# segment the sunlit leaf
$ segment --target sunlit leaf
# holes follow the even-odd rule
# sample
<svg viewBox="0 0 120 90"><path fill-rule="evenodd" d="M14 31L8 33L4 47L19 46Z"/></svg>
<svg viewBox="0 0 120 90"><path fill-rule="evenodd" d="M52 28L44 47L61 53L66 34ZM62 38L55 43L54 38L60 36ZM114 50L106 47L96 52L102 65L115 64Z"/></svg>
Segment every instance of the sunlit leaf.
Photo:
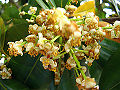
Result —
<svg viewBox="0 0 120 90"><path fill-rule="evenodd" d="M73 15L76 16L83 16L87 14L88 12L92 12L95 13L95 2L93 1L89 1L87 2L86 2L82 5L78 7L76 11L75 11Z"/></svg>

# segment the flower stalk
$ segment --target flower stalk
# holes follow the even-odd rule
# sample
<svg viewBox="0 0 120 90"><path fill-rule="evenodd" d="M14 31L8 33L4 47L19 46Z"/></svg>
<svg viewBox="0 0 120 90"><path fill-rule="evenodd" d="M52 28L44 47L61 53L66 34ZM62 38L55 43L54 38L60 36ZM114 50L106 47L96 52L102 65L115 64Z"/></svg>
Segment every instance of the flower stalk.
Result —
<svg viewBox="0 0 120 90"><path fill-rule="evenodd" d="M112 29L114 27L102 27L102 29Z"/></svg>
<svg viewBox="0 0 120 90"><path fill-rule="evenodd" d="M89 51L82 50L78 50L74 48L73 49L74 51L83 52L84 53L88 53Z"/></svg>
<svg viewBox="0 0 120 90"><path fill-rule="evenodd" d="M60 54L53 58L53 60L57 59L67 53L68 52L64 52Z"/></svg>
<svg viewBox="0 0 120 90"><path fill-rule="evenodd" d="M86 75L85 74L81 68L82 68L79 61L78 60L73 50L71 48L71 53L78 67L79 69L80 67L80 71L84 79L86 79Z"/></svg>
<svg viewBox="0 0 120 90"><path fill-rule="evenodd" d="M53 39L51 40L51 44L52 43L57 40L60 36L59 34L58 36L57 36Z"/></svg>

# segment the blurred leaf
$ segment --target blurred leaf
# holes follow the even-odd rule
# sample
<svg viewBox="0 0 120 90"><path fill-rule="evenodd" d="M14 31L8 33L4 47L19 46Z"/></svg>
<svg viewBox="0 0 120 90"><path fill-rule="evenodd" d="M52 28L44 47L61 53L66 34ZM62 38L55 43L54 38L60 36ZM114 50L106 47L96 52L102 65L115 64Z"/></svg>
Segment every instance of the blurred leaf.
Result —
<svg viewBox="0 0 120 90"><path fill-rule="evenodd" d="M92 12L95 13L95 1L90 1L86 2L82 5L78 7L76 11L75 11L73 15L76 16L83 16L87 14L88 12Z"/></svg>
<svg viewBox="0 0 120 90"><path fill-rule="evenodd" d="M4 46L5 36L5 25L3 20L1 16L0 18L0 48L1 50Z"/></svg>
<svg viewBox="0 0 120 90"><path fill-rule="evenodd" d="M120 57L120 47L110 58L108 62L104 68L101 76L99 86L100 84L100 90L119 90L120 88L120 77L119 79L120 75L120 69L119 71L120 67L120 64L119 66L120 61L119 57L120 59L119 55Z"/></svg>
<svg viewBox="0 0 120 90"><path fill-rule="evenodd" d="M55 0L56 7L63 7L63 9L69 0Z"/></svg>
<svg viewBox="0 0 120 90"><path fill-rule="evenodd" d="M37 3L44 9L49 9L49 7L41 0L36 0Z"/></svg>
<svg viewBox="0 0 120 90"><path fill-rule="evenodd" d="M18 19L13 19L12 21L14 25L26 23L24 24L27 24L27 22L25 19L20 19L22 18ZM27 25L27 26L28 26L29 25Z"/></svg>
<svg viewBox="0 0 120 90"><path fill-rule="evenodd" d="M4 12L2 14L2 18L6 21L7 21L14 18L19 18L19 13L18 9L14 6L7 6L9 7L5 8Z"/></svg>
<svg viewBox="0 0 120 90"><path fill-rule="evenodd" d="M13 79L9 80L0 80L0 90L30 90L28 87L21 83L15 80L11 80Z"/></svg>
<svg viewBox="0 0 120 90"><path fill-rule="evenodd" d="M77 86L76 85L76 81L75 74L73 69L71 70L69 70L65 69L61 78L61 80L57 90L78 90Z"/></svg>

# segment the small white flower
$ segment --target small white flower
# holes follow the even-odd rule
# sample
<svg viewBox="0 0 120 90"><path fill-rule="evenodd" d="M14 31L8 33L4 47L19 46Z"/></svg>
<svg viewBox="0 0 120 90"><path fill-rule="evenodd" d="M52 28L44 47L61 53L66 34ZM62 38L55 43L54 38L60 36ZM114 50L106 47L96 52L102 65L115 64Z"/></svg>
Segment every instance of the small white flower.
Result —
<svg viewBox="0 0 120 90"><path fill-rule="evenodd" d="M25 11L23 11L18 14L22 16L25 15Z"/></svg>
<svg viewBox="0 0 120 90"><path fill-rule="evenodd" d="M0 66L4 65L4 62L5 58L3 58L5 57L1 58L0 62Z"/></svg>
<svg viewBox="0 0 120 90"><path fill-rule="evenodd" d="M115 21L114 23L114 27L115 27L119 25L120 27L120 21Z"/></svg>
<svg viewBox="0 0 120 90"><path fill-rule="evenodd" d="M26 44L26 50L27 52L31 50L32 47L33 49L34 45L32 42L30 42Z"/></svg>
<svg viewBox="0 0 120 90"><path fill-rule="evenodd" d="M66 5L65 7L66 11L68 9L72 10L76 10L78 8L76 6L72 5Z"/></svg>
<svg viewBox="0 0 120 90"><path fill-rule="evenodd" d="M81 37L81 33L77 31L74 32L74 37L77 38Z"/></svg>
<svg viewBox="0 0 120 90"><path fill-rule="evenodd" d="M85 87L87 88L91 88L95 87L96 83L94 79L94 78L87 77L85 81Z"/></svg>
<svg viewBox="0 0 120 90"><path fill-rule="evenodd" d="M92 12L89 12L89 14L88 12L86 16L87 18L94 17L95 14Z"/></svg>
<svg viewBox="0 0 120 90"><path fill-rule="evenodd" d="M45 40L47 40L47 39L43 37L42 33L38 33L39 39L37 44L39 45L40 49L44 49L45 44Z"/></svg>
<svg viewBox="0 0 120 90"><path fill-rule="evenodd" d="M22 48L23 45L20 45L23 43L23 39L22 39L19 41L14 42L16 43L12 42L8 42L10 49L14 48L16 51L14 52L15 51L11 51L15 53L14 54L16 53L21 55L22 56L23 55Z"/></svg>
<svg viewBox="0 0 120 90"><path fill-rule="evenodd" d="M25 20L29 23L34 23L34 20L33 19L29 20L31 19L27 19Z"/></svg>
<svg viewBox="0 0 120 90"><path fill-rule="evenodd" d="M28 14L31 14L29 15L34 14L35 14L37 10L37 7L32 7L32 5L29 9Z"/></svg>
<svg viewBox="0 0 120 90"><path fill-rule="evenodd" d="M96 55L97 54L99 53L99 49L97 48L96 47L94 51Z"/></svg>
<svg viewBox="0 0 120 90"><path fill-rule="evenodd" d="M82 78L81 77L77 77L79 78L76 78L76 82L79 84L83 83L82 82Z"/></svg>

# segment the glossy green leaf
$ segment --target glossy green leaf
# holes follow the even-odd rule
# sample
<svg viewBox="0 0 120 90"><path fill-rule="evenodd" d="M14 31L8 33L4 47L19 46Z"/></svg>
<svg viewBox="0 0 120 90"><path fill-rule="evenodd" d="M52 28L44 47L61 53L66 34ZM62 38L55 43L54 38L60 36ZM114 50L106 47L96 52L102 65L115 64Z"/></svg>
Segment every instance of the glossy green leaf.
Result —
<svg viewBox="0 0 120 90"><path fill-rule="evenodd" d="M95 78L96 83L98 84L99 82L100 77L103 69L102 68L95 60L89 70L90 72L91 77L94 78Z"/></svg>
<svg viewBox="0 0 120 90"><path fill-rule="evenodd" d="M36 0L37 3L44 9L49 9L49 7L42 1L44 0Z"/></svg>
<svg viewBox="0 0 120 90"><path fill-rule="evenodd" d="M18 23L18 24L13 24L13 26L7 30L7 32L6 32L6 40L5 41L6 41L6 44L8 41L16 41L16 40L24 39L28 35L28 23L25 20L21 21L22 22L18 21L18 22L16 21L16 23ZM19 23L20 22L20 23Z"/></svg>
<svg viewBox="0 0 120 90"><path fill-rule="evenodd" d="M29 88L33 89L42 90L46 89L50 86L49 85L53 79L53 75L54 77L53 73L48 70L45 70L43 67L41 62L40 61L40 57L31 57L31 56L27 54L23 54L25 55L21 57L22 56L13 57L11 61L9 63L9 67L12 69L13 73L13 77L14 79L19 81L23 83L28 86L29 86Z"/></svg>
<svg viewBox="0 0 120 90"><path fill-rule="evenodd" d="M58 90L78 90L77 85L76 87L76 82L74 70L69 70L65 69L61 78L60 85L59 83Z"/></svg>
<svg viewBox="0 0 120 90"><path fill-rule="evenodd" d="M9 80L0 80L0 90L30 90L28 87L21 83L15 80L11 80L13 79Z"/></svg>
<svg viewBox="0 0 120 90"><path fill-rule="evenodd" d="M65 7L65 6L69 0L55 0L56 7Z"/></svg>
<svg viewBox="0 0 120 90"><path fill-rule="evenodd" d="M115 51L120 47L120 43L118 43L109 39L105 39L100 43L101 47L100 54L100 60L99 58L98 62L101 67L104 67L112 54L114 54Z"/></svg>
<svg viewBox="0 0 120 90"><path fill-rule="evenodd" d="M114 54L116 50L120 47L120 43L118 43L108 39L105 39L100 43L101 47L100 53L99 60L95 60L90 68L90 73L91 77L95 78L95 79L98 85L100 77L104 67L105 67L109 59L112 55L113 54Z"/></svg>
<svg viewBox="0 0 120 90"><path fill-rule="evenodd" d="M119 90L120 88L120 69L119 71L120 67L120 64L119 66L120 60L120 56L119 58L120 54L120 47L110 58L108 62L104 68L101 76L99 86L100 84L100 90Z"/></svg>
<svg viewBox="0 0 120 90"><path fill-rule="evenodd" d="M4 46L5 36L5 32L6 28L5 30L5 25L3 20L0 16L0 48L1 50Z"/></svg>

